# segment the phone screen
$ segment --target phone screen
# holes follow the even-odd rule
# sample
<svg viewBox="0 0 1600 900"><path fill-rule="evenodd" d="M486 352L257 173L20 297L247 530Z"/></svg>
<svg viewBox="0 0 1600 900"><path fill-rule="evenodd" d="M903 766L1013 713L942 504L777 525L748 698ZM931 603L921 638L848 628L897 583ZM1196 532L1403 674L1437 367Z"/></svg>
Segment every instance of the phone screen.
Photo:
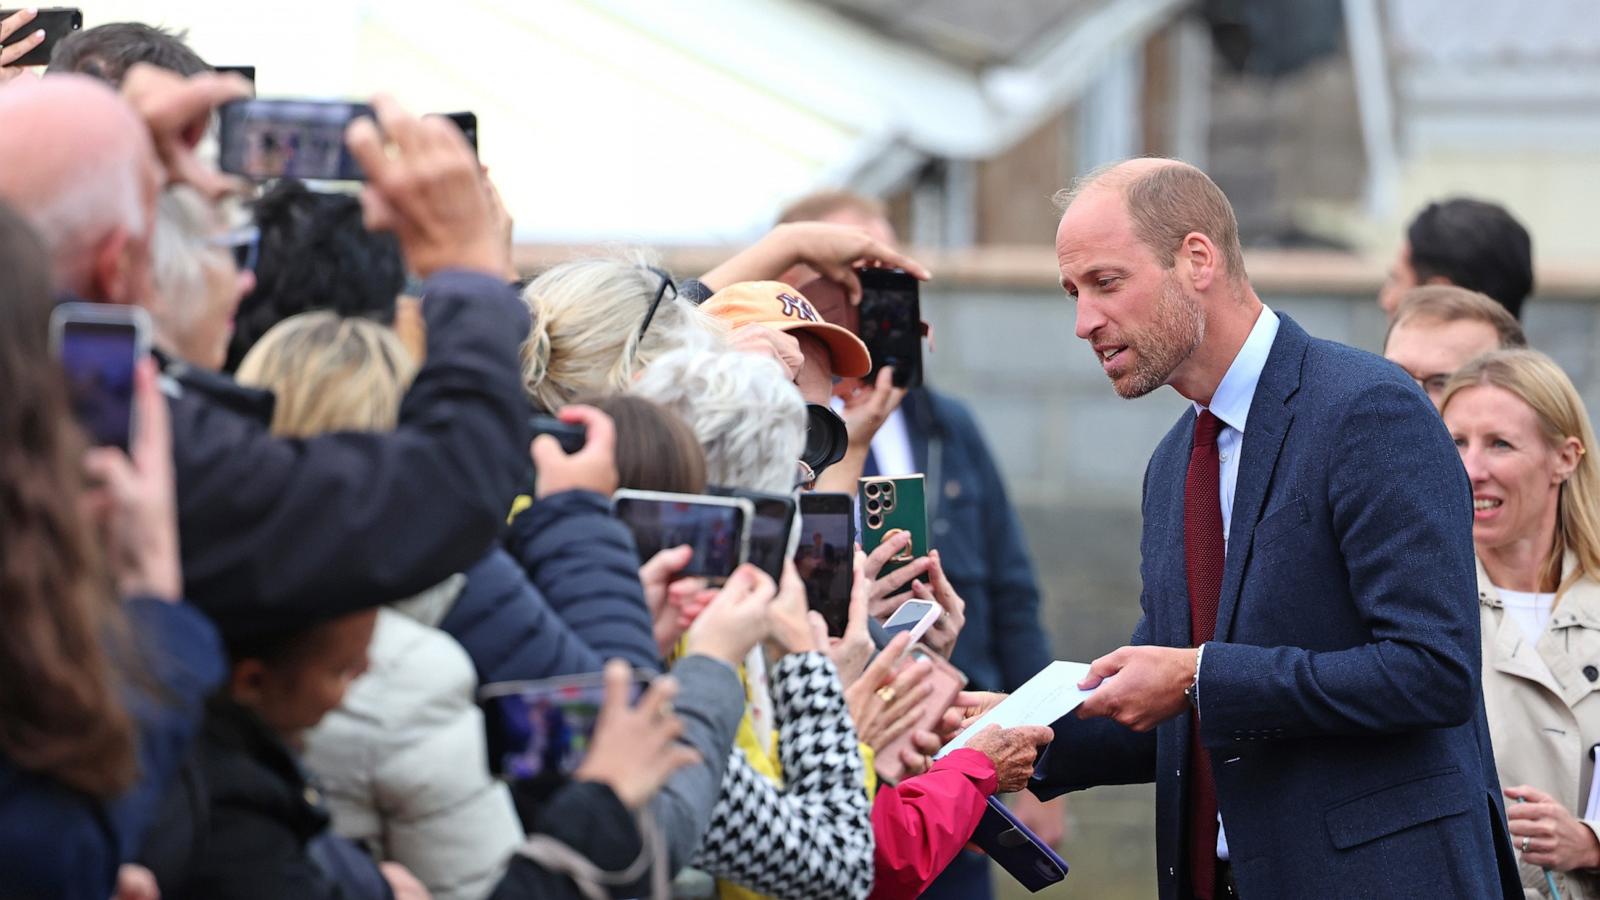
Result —
<svg viewBox="0 0 1600 900"><path fill-rule="evenodd" d="M134 369L138 352L138 333L131 323L69 321L61 328L58 351L76 416L95 446L115 446L127 451L130 445L133 411Z"/></svg>
<svg viewBox="0 0 1600 900"><path fill-rule="evenodd" d="M544 682L532 682L519 691L491 696L484 701L486 712L485 722L492 771L509 780L569 777L582 764L590 746L599 711L604 701L603 678L599 673ZM630 702L636 702L646 684L642 676L635 681Z"/></svg>
<svg viewBox="0 0 1600 900"><path fill-rule="evenodd" d="M632 497L618 497L614 504L614 515L628 525L633 534L641 560L646 561L662 550L682 545L690 545L694 554L681 575L726 579L741 563L741 536L745 530L744 511L737 506L689 501L661 500Z"/></svg>
<svg viewBox="0 0 1600 900"><path fill-rule="evenodd" d="M899 270L885 269L859 269L862 293L859 309L859 334L872 356L873 370L868 376L869 384L883 366L894 366L894 384L898 387L918 386L922 383L921 325L918 283L914 277Z"/></svg>
<svg viewBox="0 0 1600 900"><path fill-rule="evenodd" d="M313 180L362 180L365 176L345 145L344 134L349 123L358 117L373 116L371 105L351 102L268 99L246 99L225 104L220 108L219 165L223 171L255 179L290 178ZM477 119L473 113L455 113L447 116L461 129L476 153Z"/></svg>
<svg viewBox="0 0 1600 900"><path fill-rule="evenodd" d="M848 494L810 493L800 497L800 537L794 557L798 571L806 585L808 605L822 615L832 636L843 635L847 622L853 570L854 527L852 498Z"/></svg>

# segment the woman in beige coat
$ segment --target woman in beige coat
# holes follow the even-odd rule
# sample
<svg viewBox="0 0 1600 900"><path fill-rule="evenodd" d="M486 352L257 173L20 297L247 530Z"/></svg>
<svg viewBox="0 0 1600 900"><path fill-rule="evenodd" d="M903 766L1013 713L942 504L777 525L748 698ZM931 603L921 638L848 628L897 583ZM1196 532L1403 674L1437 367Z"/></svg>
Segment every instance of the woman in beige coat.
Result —
<svg viewBox="0 0 1600 900"><path fill-rule="evenodd" d="M1479 356L1454 375L1443 392L1440 412L1457 445L1472 486L1482 632L1484 696L1499 776L1505 789L1512 842L1519 854L1526 897L1600 898L1600 809L1590 819L1589 797L1594 775L1593 749L1600 744L1600 468L1588 452L1595 440L1584 406L1569 378L1546 356L1526 349Z"/></svg>

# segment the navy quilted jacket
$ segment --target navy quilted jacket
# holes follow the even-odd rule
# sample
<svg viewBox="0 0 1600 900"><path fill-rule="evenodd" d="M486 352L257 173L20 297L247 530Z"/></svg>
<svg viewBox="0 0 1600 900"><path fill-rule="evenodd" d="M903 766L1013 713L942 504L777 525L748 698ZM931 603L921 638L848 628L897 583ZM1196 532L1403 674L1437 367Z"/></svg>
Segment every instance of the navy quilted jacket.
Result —
<svg viewBox="0 0 1600 900"><path fill-rule="evenodd" d="M628 528L610 516L608 499L598 493L569 490L537 501L514 519L502 543L466 572L467 585L439 626L467 649L482 684L598 671L609 658L622 658L632 666L655 671L660 668L651 622L638 576L639 560Z"/></svg>

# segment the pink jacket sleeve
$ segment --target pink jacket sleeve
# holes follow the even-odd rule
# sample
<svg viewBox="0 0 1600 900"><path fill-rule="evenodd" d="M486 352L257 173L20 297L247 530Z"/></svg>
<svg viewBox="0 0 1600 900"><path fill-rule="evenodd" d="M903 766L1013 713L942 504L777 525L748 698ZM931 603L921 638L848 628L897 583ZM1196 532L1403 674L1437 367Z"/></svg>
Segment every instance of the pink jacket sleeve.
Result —
<svg viewBox="0 0 1600 900"><path fill-rule="evenodd" d="M935 763L928 772L905 780L895 786L880 786L871 813L875 844L875 876L871 900L908 900L921 894L952 861L971 838L986 808L986 799L997 790L997 772L988 757L979 751L961 748Z"/></svg>

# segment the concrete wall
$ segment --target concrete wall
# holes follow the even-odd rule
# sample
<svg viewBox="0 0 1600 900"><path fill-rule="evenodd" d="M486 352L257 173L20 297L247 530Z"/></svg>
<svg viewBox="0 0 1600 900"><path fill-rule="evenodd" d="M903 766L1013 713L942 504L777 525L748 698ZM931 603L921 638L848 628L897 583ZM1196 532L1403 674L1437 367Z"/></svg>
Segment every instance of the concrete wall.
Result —
<svg viewBox="0 0 1600 900"><path fill-rule="evenodd" d="M931 384L969 401L983 425L1029 534L1046 599L1043 615L1057 658L1085 661L1124 644L1138 615L1138 502L1143 470L1150 452L1187 403L1168 388L1134 402L1116 398L1087 345L1073 336L1072 304L1058 291L996 291L946 284L924 291L924 313L934 325L938 351L929 358ZM1074 868L1066 885L1044 896L1144 899L1154 895L1153 789L1117 787L1073 796L1072 825L1065 855ZM1533 345L1555 356L1579 386L1591 410L1600 407L1600 303L1573 299L1536 299L1529 304L1526 323ZM1314 335L1377 351L1386 321L1370 296L1267 296L1269 306L1292 317ZM998 879L1007 895L1024 896L1007 877Z"/></svg>

